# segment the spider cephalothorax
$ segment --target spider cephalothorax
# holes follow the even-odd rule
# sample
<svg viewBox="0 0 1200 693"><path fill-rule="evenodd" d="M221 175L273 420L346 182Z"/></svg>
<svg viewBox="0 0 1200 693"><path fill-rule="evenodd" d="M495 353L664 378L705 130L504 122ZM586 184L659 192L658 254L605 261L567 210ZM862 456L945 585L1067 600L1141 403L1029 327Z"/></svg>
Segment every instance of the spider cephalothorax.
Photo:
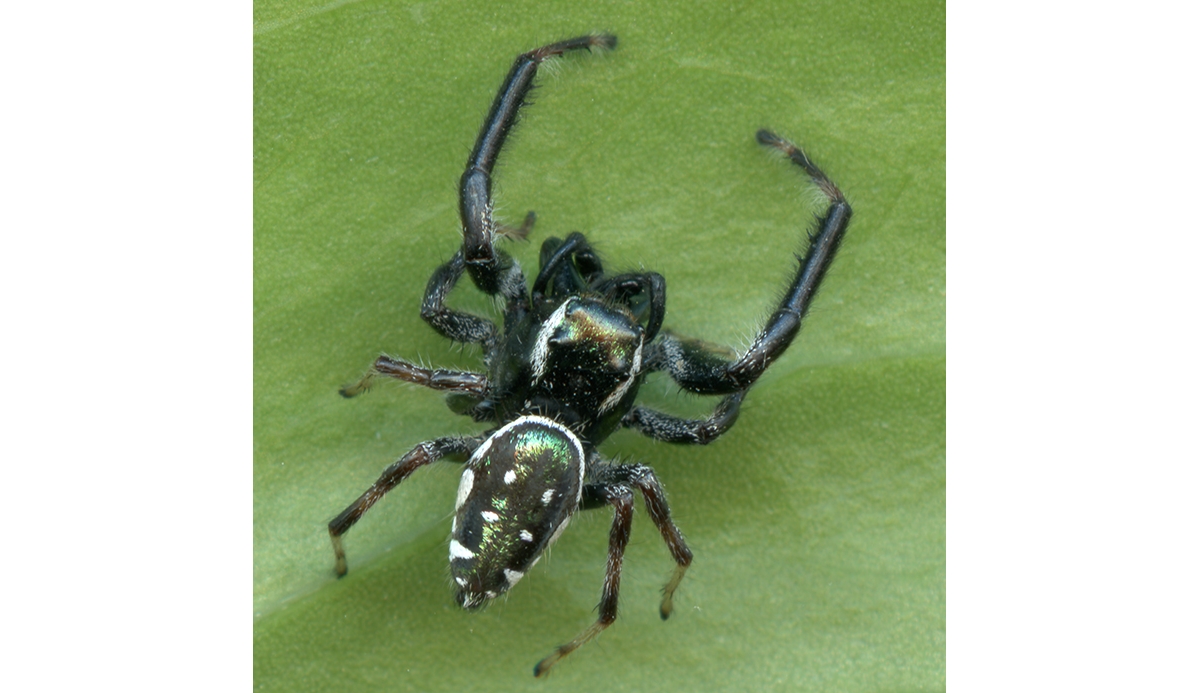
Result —
<svg viewBox="0 0 1200 693"><path fill-rule="evenodd" d="M450 393L447 401L454 411L492 425L479 436L438 438L420 444L386 469L377 482L329 524L339 576L348 572L341 537L376 501L421 466L443 459L466 463L457 496L448 558L460 606L476 610L515 585L559 536L575 512L611 505L615 512L597 622L540 662L534 670L538 676L615 621L622 560L632 521L634 490L638 489L677 566L665 588L659 614L666 620L672 610L674 593L693 557L670 515L664 491L648 465L611 463L596 448L617 428L628 427L661 441L707 445L734 425L745 392L792 341L848 226L852 210L840 192L797 146L763 129L756 134L759 142L783 153L810 176L829 200L788 291L744 355L733 360L697 342L660 332L666 308L666 281L653 271L609 275L582 233L546 240L541 247L539 272L529 288L518 264L494 244L499 236L525 237L535 220L532 211L520 228L502 226L492 217L491 174L501 148L528 95L540 62L570 50L615 47L614 35L581 36L519 55L492 105L460 182L463 248L435 272L426 288L421 315L437 332L454 341L482 345L487 373L428 369L381 355L367 376L341 393L349 398L367 389L374 377L387 376ZM638 388L648 372L665 371L680 387L693 393L724 396L707 419L689 420L635 405ZM447 307L446 298L465 271L479 289L504 301L502 328L484 318Z"/></svg>

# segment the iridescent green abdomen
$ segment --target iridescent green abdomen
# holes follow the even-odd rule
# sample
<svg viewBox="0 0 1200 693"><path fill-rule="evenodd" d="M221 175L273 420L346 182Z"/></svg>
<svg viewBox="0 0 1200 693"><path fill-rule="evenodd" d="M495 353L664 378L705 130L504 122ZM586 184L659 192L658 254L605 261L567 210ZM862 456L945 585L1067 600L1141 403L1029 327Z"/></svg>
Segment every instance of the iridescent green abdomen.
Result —
<svg viewBox="0 0 1200 693"><path fill-rule="evenodd" d="M562 424L540 416L524 416L501 428L479 447L468 462L460 483L450 549L451 574L458 587L457 602L465 608L476 608L515 585L565 527L581 498L585 456L580 439Z"/></svg>

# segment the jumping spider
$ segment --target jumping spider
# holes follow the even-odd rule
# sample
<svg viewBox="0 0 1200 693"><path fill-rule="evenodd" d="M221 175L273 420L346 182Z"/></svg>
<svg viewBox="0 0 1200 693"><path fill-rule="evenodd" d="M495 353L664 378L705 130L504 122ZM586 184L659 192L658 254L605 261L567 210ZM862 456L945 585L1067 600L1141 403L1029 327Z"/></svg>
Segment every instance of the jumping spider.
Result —
<svg viewBox="0 0 1200 693"><path fill-rule="evenodd" d="M341 538L377 500L420 467L444 459L465 462L455 507L448 559L460 606L474 611L514 586L557 538L577 511L612 506L615 513L597 621L536 665L537 677L606 628L616 619L622 560L631 529L635 489L641 491L647 510L675 561L676 569L662 592L661 618L670 616L674 594L693 556L672 520L664 491L650 466L608 462L596 448L619 427L631 427L657 441L707 445L733 426L746 391L790 345L846 230L852 211L839 189L792 143L764 129L757 133L758 142L779 151L804 170L830 201L783 299L744 355L732 361L696 342L660 332L665 314L665 279L654 271L606 275L600 259L580 232L544 241L540 251L540 269L529 290L519 265L494 244L498 235L525 236L534 221L531 212L521 228L506 227L494 221L490 176L506 138L530 92L539 64L571 50L616 47L615 35L580 36L519 55L494 100L459 184L463 247L433 274L426 288L420 315L435 331L455 342L481 344L487 373L427 369L383 355L360 382L341 391L347 398L363 392L380 375L448 392L448 405L457 413L492 425L483 435L444 437L421 443L390 466L366 492L328 524L339 577L348 571ZM709 418L690 421L634 404L645 374L663 370L683 389L700 395L724 395ZM465 270L480 290L505 301L503 328L482 317L449 308L445 300Z"/></svg>

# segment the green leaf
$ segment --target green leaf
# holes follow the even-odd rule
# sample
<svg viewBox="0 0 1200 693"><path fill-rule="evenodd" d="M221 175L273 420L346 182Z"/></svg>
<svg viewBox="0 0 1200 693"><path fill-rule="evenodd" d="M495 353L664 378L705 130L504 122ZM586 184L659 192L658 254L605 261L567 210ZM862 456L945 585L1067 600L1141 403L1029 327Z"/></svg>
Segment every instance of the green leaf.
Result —
<svg viewBox="0 0 1200 693"><path fill-rule="evenodd" d="M456 183L492 97L518 52L579 33L612 30L621 41L612 53L573 55L546 65L536 95L502 156L495 186L501 215L517 223L530 208L540 215L530 243L507 246L529 271L544 237L583 230L615 271L646 267L668 278L668 328L719 343L744 347L785 285L820 197L798 171L754 142L755 130L767 126L803 145L855 205L852 227L798 340L752 391L732 432L706 448L670 446L621 431L601 448L605 455L651 463L670 494L673 512L696 556L668 621L658 619L659 591L673 564L651 523L639 509L621 583L621 617L600 639L565 659L541 685L584 690L936 690L945 688L945 15L943 3L804 4L775 0L757 3L297 3L259 2L255 8L255 684L262 691L492 691L533 686L532 665L595 620L611 515L603 510L579 516L548 557L505 599L477 615L454 606L445 550L459 468L443 464L421 471L387 496L345 537L351 573L337 581L325 525L401 454L426 438L481 430L448 410L438 393L389 382L352 401L339 398L337 388L360 377L379 351L446 367L479 369L479 350L455 348L426 327L417 314L426 280L458 245ZM642 389L645 403L681 414L700 415L714 400L685 395L659 377ZM493 306L464 281L454 304L487 314Z"/></svg>

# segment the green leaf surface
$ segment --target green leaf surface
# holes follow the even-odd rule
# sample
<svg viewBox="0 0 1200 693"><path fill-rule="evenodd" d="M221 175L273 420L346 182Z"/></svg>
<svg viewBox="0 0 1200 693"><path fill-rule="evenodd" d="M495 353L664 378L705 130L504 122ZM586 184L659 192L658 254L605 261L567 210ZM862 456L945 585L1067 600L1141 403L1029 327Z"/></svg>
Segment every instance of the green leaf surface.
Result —
<svg viewBox="0 0 1200 693"><path fill-rule="evenodd" d="M258 2L255 7L255 686L268 691L741 690L937 690L945 688L945 8L939 2L809 3L750 3ZM659 591L673 563L640 507L622 578L621 617L601 638L564 660L545 682L532 679L533 664L593 621L603 575L610 513L581 514L549 555L509 596L476 615L454 606L445 549L459 467L441 464L421 471L387 496L345 537L351 574L337 581L325 526L393 460L423 439L481 429L449 411L438 393L390 382L355 400L340 399L336 388L359 377L380 351L445 367L479 369L479 350L454 347L431 331L417 314L426 280L458 243L456 184L483 117L515 54L554 40L602 29L620 36L616 51L551 61L499 165L496 186L499 214L515 223L531 208L540 215L530 243L506 246L529 271L544 237L583 230L613 270L651 268L667 277L669 329L744 348L785 285L820 196L796 169L754 143L755 129L768 126L802 144L855 205L853 224L800 337L751 392L733 431L709 447L670 446L621 431L601 448L606 455L652 464L668 491L674 516L697 556L666 623L657 618ZM658 377L643 387L643 402L675 413L700 416L714 401L683 394ZM452 303L494 316L494 306L464 281Z"/></svg>

